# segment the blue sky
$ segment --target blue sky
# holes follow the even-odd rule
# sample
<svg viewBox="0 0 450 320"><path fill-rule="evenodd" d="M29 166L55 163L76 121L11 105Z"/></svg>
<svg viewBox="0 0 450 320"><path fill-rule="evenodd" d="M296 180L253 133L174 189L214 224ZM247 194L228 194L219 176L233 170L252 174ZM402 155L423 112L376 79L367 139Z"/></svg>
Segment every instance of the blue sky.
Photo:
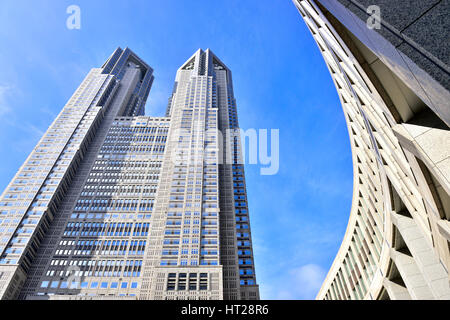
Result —
<svg viewBox="0 0 450 320"><path fill-rule="evenodd" d="M317 47L294 5L288 0L210 0L120 1L44 0L24 1L2 0L0 6L0 159L0 190L4 189L17 170L90 69L101 66L116 47L129 47L155 69L155 80L147 104L147 115L163 115L171 92L176 71L198 48L210 48L232 71L240 128L275 128L280 130L280 169L277 175L262 176L257 165L246 165L248 197L253 238L257 279L263 299L313 299L330 267L344 235L351 204L352 190L352 171L350 146L344 116L330 76ZM81 30L66 29L66 8L73 3L81 7Z"/></svg>

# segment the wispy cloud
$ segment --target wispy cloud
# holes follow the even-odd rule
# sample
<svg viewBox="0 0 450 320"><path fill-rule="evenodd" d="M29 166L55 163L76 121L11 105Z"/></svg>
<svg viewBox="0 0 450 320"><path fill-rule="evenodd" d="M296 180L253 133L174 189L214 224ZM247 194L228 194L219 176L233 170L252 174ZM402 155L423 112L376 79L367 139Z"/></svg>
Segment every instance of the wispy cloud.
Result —
<svg viewBox="0 0 450 320"><path fill-rule="evenodd" d="M27 134L27 140L31 137L36 138L42 136L46 131L27 121L20 117L20 111L17 110L12 102L10 102L11 97L18 98L16 97L21 96L21 90L17 87L13 85L9 84L0 84L0 116L3 116L2 120L2 124L13 127L15 130L19 130ZM42 107L39 109L41 112L41 114L45 114L51 119L55 118L56 114L48 107ZM6 118L5 115L9 115Z"/></svg>
<svg viewBox="0 0 450 320"><path fill-rule="evenodd" d="M276 295L276 299L293 300L302 299L306 299L310 300L315 298L319 290L326 275L326 271L318 265L314 264L308 264L298 268L292 269L287 272L287 276L285 280L286 286L280 287Z"/></svg>
<svg viewBox="0 0 450 320"><path fill-rule="evenodd" d="M0 84L0 116L2 116L10 112L11 110L11 108L8 102L8 96L10 93L12 89L12 87L8 85L4 85Z"/></svg>
<svg viewBox="0 0 450 320"><path fill-rule="evenodd" d="M11 127L17 133L19 138L14 141L13 148L22 151L22 147L25 146L29 149L31 147L30 142L31 140L34 144L45 132L45 131L32 123L30 123L19 116L19 112L13 107L13 104L9 101L10 97L16 97L20 95L20 91L17 87L10 85L0 84L0 108L1 124L4 126ZM43 112L50 114L50 110L46 110L49 108L43 108Z"/></svg>
<svg viewBox="0 0 450 320"><path fill-rule="evenodd" d="M164 116L168 104L168 100L170 96L171 92L170 93L169 88L163 87L161 83L160 83L155 80L148 99L146 106L146 111L147 115L156 116Z"/></svg>
<svg viewBox="0 0 450 320"><path fill-rule="evenodd" d="M44 130L28 122L19 121L14 116L5 118L2 123L5 124L13 128L20 138L18 138L12 146L15 150L19 150L20 152L24 152L24 150L30 150L39 140L43 136L45 132Z"/></svg>
<svg viewBox="0 0 450 320"><path fill-rule="evenodd" d="M316 194L321 194L328 197L343 197L347 198L351 197L351 191L349 194L349 190L352 190L352 181L351 177L346 177L338 172L333 174L333 176L327 175L329 176L321 176L317 175L313 177L307 177L306 184L310 190Z"/></svg>
<svg viewBox="0 0 450 320"><path fill-rule="evenodd" d="M49 107L45 106L39 109L43 115L44 114L45 114L49 116L49 119L53 120L54 119L58 116L57 115L53 110L52 111Z"/></svg>

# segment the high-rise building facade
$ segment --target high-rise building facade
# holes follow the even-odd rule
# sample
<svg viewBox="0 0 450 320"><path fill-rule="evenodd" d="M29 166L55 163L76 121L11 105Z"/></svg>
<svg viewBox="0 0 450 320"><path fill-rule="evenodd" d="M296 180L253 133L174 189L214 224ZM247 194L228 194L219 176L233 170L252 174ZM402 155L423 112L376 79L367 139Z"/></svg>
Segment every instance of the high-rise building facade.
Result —
<svg viewBox="0 0 450 320"><path fill-rule="evenodd" d="M352 204L348 226L340 248L316 299L450 299L449 277L450 259L450 106L448 48L447 34L449 21L444 17L449 11L449 1L377 1L349 0L293 0L318 46L330 72L341 102L347 124L352 151L354 180Z"/></svg>
<svg viewBox="0 0 450 320"><path fill-rule="evenodd" d="M153 70L131 50L118 48L101 68L92 69L2 194L0 205L0 298L8 299L259 299L259 291L256 283L246 191L236 107L230 70L209 50L199 50L178 70L174 88L165 117L144 117L144 108L153 80Z"/></svg>

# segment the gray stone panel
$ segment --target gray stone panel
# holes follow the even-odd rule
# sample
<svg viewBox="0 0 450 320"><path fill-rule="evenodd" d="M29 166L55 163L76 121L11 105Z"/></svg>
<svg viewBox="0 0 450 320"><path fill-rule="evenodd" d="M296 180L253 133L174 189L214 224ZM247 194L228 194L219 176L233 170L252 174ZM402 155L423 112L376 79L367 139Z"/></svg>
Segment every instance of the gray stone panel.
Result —
<svg viewBox="0 0 450 320"><path fill-rule="evenodd" d="M450 121L448 104L450 100L449 91L449 75L446 70L449 57L445 56L449 42L442 39L449 33L444 30L449 29L444 13L449 12L449 0L442 1L436 5L439 1L417 1L424 4L418 4L412 12L411 16L425 14L405 31L405 35L393 33L400 31L394 29L390 30L384 26L379 30L372 30L366 27L367 15L363 9L354 4L358 1L353 1L345 7L339 2L328 0L318 0L325 7L354 35L375 54L413 91L449 125ZM383 2L389 2L389 12L397 10L403 13L403 8L396 2L383 1L369 2L380 5L383 13ZM399 28L403 25L399 18L392 22ZM367 6L369 0L358 3ZM435 35L435 39L427 39L426 33L431 38ZM437 6L427 12L433 5Z"/></svg>
<svg viewBox="0 0 450 320"><path fill-rule="evenodd" d="M450 31L450 1L442 1L413 23L406 28L402 33L405 37L425 50L441 61L449 72L448 67L450 63L449 46L449 40L448 36Z"/></svg>
<svg viewBox="0 0 450 320"><path fill-rule="evenodd" d="M403 40L399 35L395 33L395 29L391 30L383 25L382 24L381 29L373 29L384 38L388 40L392 45L396 46L403 42ZM366 13L367 12L354 4L351 4L346 8L350 11L362 21L362 24L366 30L366 34L369 29L366 25L367 21L368 20L370 16ZM382 7L381 10L381 18L383 22L385 20L383 20L385 9L384 11Z"/></svg>
<svg viewBox="0 0 450 320"><path fill-rule="evenodd" d="M383 21L399 31L401 31L412 23L427 11L441 1L439 0L406 0L402 1L394 0L353 0L352 2L357 4L366 9L372 5L378 5L381 9L381 17ZM353 11L351 7L348 8Z"/></svg>

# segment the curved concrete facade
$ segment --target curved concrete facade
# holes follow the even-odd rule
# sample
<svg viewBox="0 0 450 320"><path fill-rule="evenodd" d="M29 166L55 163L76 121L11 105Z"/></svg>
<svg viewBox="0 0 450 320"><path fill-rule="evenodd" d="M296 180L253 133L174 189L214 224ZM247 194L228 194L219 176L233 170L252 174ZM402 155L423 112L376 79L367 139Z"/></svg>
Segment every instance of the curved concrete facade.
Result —
<svg viewBox="0 0 450 320"><path fill-rule="evenodd" d="M350 11L343 3L350 5L359 1L307 1L293 0L318 45L335 84L346 119L352 151L354 179L353 199L348 226L340 248L316 299L450 299L449 279L450 257L449 251L450 231L450 134L446 112L450 105L433 104L449 94L444 85L446 80L442 77L437 80L421 64L405 56L401 58L408 63L407 69L382 53L395 52L400 55L398 48L375 30L367 29L366 22ZM416 79L424 79L423 74L428 75L436 90L418 90L415 86ZM381 50L373 50L369 44L376 43ZM347 20L341 22L343 15Z"/></svg>

